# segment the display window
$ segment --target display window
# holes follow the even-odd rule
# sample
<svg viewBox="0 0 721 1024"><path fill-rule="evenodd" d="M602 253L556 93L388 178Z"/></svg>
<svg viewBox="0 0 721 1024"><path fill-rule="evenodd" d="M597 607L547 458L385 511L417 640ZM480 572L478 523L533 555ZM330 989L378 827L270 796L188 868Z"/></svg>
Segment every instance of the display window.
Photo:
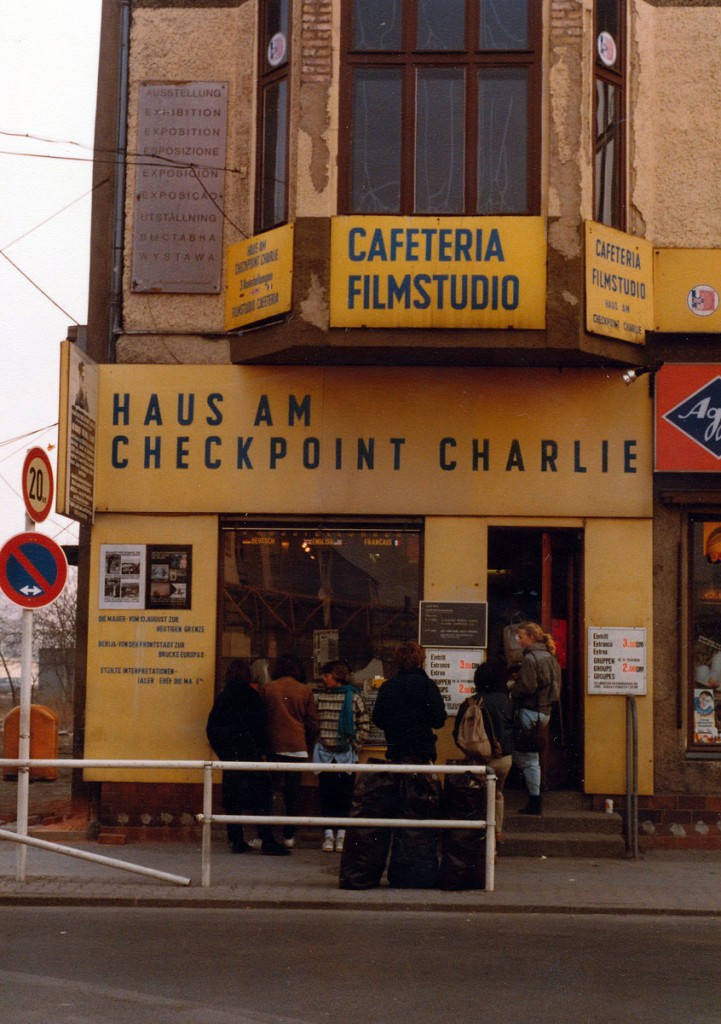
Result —
<svg viewBox="0 0 721 1024"><path fill-rule="evenodd" d="M690 554L691 581L690 592L690 630L691 669L689 675L689 744L691 748L707 750L712 747L721 754L721 519L704 518L694 518L691 523Z"/></svg>
<svg viewBox="0 0 721 1024"><path fill-rule="evenodd" d="M222 640L221 661L225 666L231 658L246 658L256 672L278 655L292 653L303 659L308 683L319 680L323 663L339 657L349 664L355 682L368 694L378 687L390 669L393 651L398 642L417 638L421 577L422 533L420 527L406 522L398 524L268 524L261 522L254 526L224 526L221 549L222 566Z"/></svg>

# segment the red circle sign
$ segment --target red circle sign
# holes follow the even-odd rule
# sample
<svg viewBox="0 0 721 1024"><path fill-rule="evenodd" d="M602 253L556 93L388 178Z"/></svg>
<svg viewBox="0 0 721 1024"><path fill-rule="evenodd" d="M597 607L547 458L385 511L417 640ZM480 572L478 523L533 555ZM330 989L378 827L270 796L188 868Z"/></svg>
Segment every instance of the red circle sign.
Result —
<svg viewBox="0 0 721 1024"><path fill-rule="evenodd" d="M11 601L27 609L35 609L51 604L61 593L67 580L68 564L62 548L52 539L34 532L24 532L13 537L0 548L0 588Z"/></svg>
<svg viewBox="0 0 721 1024"><path fill-rule="evenodd" d="M37 446L27 452L23 466L22 483L23 496L26 510L31 519L37 523L43 522L50 513L54 492L53 472L49 457L45 451Z"/></svg>

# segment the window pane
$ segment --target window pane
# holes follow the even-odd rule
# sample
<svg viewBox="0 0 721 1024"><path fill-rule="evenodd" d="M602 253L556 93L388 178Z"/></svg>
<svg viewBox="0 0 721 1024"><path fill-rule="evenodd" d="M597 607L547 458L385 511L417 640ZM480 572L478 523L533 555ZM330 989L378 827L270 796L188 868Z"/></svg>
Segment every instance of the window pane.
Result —
<svg viewBox="0 0 721 1024"><path fill-rule="evenodd" d="M421 50L461 50L465 48L465 29L464 20L465 0L419 0L417 7L417 47Z"/></svg>
<svg viewBox="0 0 721 1024"><path fill-rule="evenodd" d="M481 0L480 48L486 50L500 50L527 49L529 45L529 22L528 0Z"/></svg>
<svg viewBox="0 0 721 1024"><path fill-rule="evenodd" d="M619 4L618 0L596 0L596 34L605 31L609 33L618 41L619 35L619 13L618 8Z"/></svg>
<svg viewBox="0 0 721 1024"><path fill-rule="evenodd" d="M261 230L266 230L286 220L287 131L287 82L283 80L268 87L264 92L261 215Z"/></svg>
<svg viewBox="0 0 721 1024"><path fill-rule="evenodd" d="M462 71L430 70L418 72L417 80L415 187L415 213L453 213L464 212L464 137L465 125L464 102L464 77Z"/></svg>
<svg viewBox="0 0 721 1024"><path fill-rule="evenodd" d="M402 0L355 0L353 30L353 48L360 50L400 50L402 41Z"/></svg>
<svg viewBox="0 0 721 1024"><path fill-rule="evenodd" d="M499 70L479 73L478 88L478 171L477 214L509 214L526 212L528 206L527 183L528 145L527 72L523 69L505 71Z"/></svg>
<svg viewBox="0 0 721 1024"><path fill-rule="evenodd" d="M266 70L280 66L287 63L288 53L288 0L268 0L266 11Z"/></svg>
<svg viewBox="0 0 721 1024"><path fill-rule="evenodd" d="M351 194L352 213L379 212L396 213L400 208L401 138L401 72L393 70L373 69L356 71L353 90L353 156Z"/></svg>
<svg viewBox="0 0 721 1024"><path fill-rule="evenodd" d="M334 656L348 661L357 685L370 684L374 675L391 675L393 651L399 642L418 635L418 606L421 582L421 533L416 529L351 528L334 530L296 527L283 529L251 528L228 531L224 544L224 574L222 624L225 651L232 645L250 661L292 651L304 660L308 683L319 676L317 630L323 630L327 653L319 659L321 663ZM323 600L319 600L319 585L323 590Z"/></svg>
<svg viewBox="0 0 721 1024"><path fill-rule="evenodd" d="M616 153L618 127L616 122L617 90L614 85L596 80L596 140L594 198L594 218L600 223L615 227L620 226L618 167Z"/></svg>

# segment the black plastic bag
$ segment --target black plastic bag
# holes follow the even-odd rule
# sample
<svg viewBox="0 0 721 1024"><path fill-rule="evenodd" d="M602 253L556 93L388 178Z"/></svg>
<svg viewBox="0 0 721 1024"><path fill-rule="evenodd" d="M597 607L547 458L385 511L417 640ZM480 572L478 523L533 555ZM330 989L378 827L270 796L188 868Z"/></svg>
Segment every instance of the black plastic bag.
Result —
<svg viewBox="0 0 721 1024"><path fill-rule="evenodd" d="M379 886L384 871L392 839L391 829L379 827L349 827L347 831L340 866L339 889L369 889ZM386 773L359 774L355 782L350 817L395 817L398 803L398 775Z"/></svg>
<svg viewBox="0 0 721 1024"><path fill-rule="evenodd" d="M486 829L474 829L444 829L439 877L439 888L445 890L485 889L486 849ZM485 818L485 781L480 775L471 772L461 775L447 775L445 782L443 800L443 816L448 819L465 820L481 820Z"/></svg>
<svg viewBox="0 0 721 1024"><path fill-rule="evenodd" d="M438 831L434 829L415 829L407 827L393 830L390 861L388 869L388 882L391 887L412 889L437 888L439 863L438 850ZM440 814L441 788L437 777L425 774L399 776L399 817L421 819L438 818Z"/></svg>

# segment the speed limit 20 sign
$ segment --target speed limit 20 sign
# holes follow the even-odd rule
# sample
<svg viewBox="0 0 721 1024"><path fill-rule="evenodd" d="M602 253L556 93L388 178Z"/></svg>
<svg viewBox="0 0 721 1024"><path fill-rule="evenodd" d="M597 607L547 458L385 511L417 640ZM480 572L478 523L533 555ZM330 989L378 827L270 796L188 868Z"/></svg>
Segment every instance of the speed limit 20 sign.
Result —
<svg viewBox="0 0 721 1024"><path fill-rule="evenodd" d="M53 472L49 457L43 449L36 447L29 450L25 458L23 469L22 482L23 496L26 510L31 519L36 523L42 523L50 513L54 493Z"/></svg>

